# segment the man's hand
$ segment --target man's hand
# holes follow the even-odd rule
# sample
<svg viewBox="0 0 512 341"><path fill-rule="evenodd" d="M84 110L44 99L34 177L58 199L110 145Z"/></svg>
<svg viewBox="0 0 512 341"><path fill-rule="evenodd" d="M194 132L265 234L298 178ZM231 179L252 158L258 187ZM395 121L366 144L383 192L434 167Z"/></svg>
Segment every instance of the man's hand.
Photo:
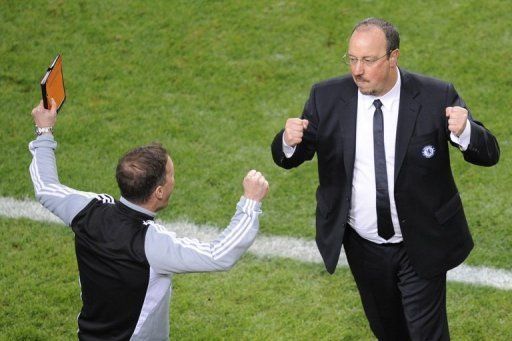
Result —
<svg viewBox="0 0 512 341"><path fill-rule="evenodd" d="M269 189L269 184L261 173L255 170L250 170L243 180L244 194L245 197L259 202L265 197Z"/></svg>
<svg viewBox="0 0 512 341"><path fill-rule="evenodd" d="M56 108L57 106L55 101L52 97L51 102L51 109L49 110L44 108L43 101L41 100L38 106L37 106L32 110L32 114L34 121L35 125L40 128L53 127L56 121Z"/></svg>
<svg viewBox="0 0 512 341"><path fill-rule="evenodd" d="M459 106L452 107L446 107L446 116L448 120L448 128L455 136L459 137L464 130L467 122L468 112L466 109Z"/></svg>
<svg viewBox="0 0 512 341"><path fill-rule="evenodd" d="M298 144L302 142L303 132L307 129L309 122L308 120L297 118L291 118L286 121L284 135L284 140L287 145L291 147L295 147Z"/></svg>

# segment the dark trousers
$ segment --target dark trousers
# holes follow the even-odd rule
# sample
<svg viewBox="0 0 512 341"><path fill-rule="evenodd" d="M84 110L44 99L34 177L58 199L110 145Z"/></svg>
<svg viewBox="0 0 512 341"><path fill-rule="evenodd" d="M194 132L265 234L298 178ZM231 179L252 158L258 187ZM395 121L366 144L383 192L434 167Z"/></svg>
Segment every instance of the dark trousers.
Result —
<svg viewBox="0 0 512 341"><path fill-rule="evenodd" d="M446 274L427 279L419 277L413 269L410 263L403 243L378 245L359 236L351 227L347 226L344 239L344 246L348 262L359 291L365 313L374 334L380 341L389 340L397 341L404 340L450 340L449 334L446 310Z"/></svg>

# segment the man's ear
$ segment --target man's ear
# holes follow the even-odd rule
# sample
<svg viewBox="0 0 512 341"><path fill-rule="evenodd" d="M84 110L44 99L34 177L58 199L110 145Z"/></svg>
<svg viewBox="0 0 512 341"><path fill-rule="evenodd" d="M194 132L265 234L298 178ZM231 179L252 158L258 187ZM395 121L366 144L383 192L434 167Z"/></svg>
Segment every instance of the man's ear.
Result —
<svg viewBox="0 0 512 341"><path fill-rule="evenodd" d="M391 52L390 59L391 63L390 64L391 67L396 67L398 63L398 59L400 54L400 51L397 49L396 49Z"/></svg>
<svg viewBox="0 0 512 341"><path fill-rule="evenodd" d="M161 185L157 186L153 194L154 194L155 198L159 200L162 200L164 196L163 186L159 186Z"/></svg>

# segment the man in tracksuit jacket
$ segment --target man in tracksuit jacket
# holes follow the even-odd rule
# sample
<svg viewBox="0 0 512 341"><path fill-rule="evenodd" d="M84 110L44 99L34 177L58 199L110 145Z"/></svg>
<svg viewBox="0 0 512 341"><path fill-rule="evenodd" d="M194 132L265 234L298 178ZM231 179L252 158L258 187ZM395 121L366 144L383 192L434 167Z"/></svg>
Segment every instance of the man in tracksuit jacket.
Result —
<svg viewBox="0 0 512 341"><path fill-rule="evenodd" d="M166 207L174 186L174 169L172 161L165 149L159 143L138 148L128 153L119 160L116 175L121 194L120 200L115 200L109 195L78 191L59 183L54 152L57 146L52 130L56 120L55 104L52 100L52 110L46 110L41 103L32 110L37 138L28 145L33 157L30 170L37 200L73 230L83 306L78 319L78 338L84 340L167 340L169 336L169 305L171 293L171 278L174 273L221 271L230 269L254 241L258 230L261 202L268 190L268 183L260 173L253 170L248 173L243 182L244 192L228 227L212 243L203 243L194 239L180 238L154 221L156 211Z"/></svg>

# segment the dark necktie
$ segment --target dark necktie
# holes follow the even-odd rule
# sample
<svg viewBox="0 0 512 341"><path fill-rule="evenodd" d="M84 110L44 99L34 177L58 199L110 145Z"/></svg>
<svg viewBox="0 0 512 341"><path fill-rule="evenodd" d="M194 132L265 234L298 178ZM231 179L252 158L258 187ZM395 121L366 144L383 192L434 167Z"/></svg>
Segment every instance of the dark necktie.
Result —
<svg viewBox="0 0 512 341"><path fill-rule="evenodd" d="M383 103L377 99L373 103L375 110L373 120L374 144L374 160L375 170L376 192L377 222L379 236L387 240L391 238L395 234L391 217L389 197L386 165L385 150L384 146L383 115L381 108Z"/></svg>

